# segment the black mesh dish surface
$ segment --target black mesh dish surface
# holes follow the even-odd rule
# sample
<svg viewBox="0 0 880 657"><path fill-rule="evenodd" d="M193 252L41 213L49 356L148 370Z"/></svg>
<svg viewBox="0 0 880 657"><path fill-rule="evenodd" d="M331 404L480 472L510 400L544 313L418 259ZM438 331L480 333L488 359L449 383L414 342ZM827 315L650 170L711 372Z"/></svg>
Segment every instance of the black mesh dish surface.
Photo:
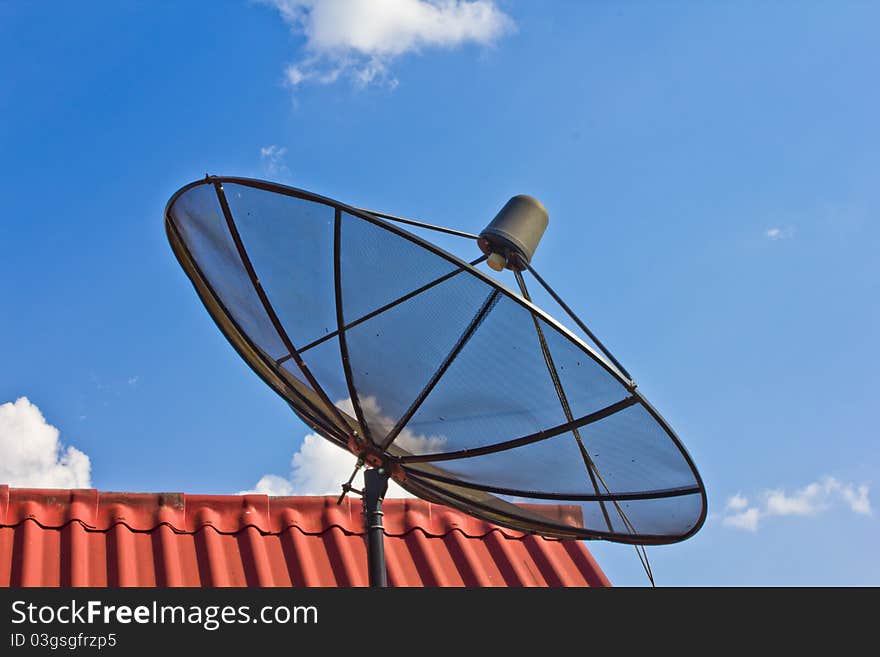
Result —
<svg viewBox="0 0 880 657"><path fill-rule="evenodd" d="M697 531L706 517L706 495L700 476L680 440L622 372L580 338L524 298L473 266L387 221L366 212L304 191L252 179L208 177L182 188L170 200L165 213L166 229L174 252L215 322L249 365L314 429L342 448L383 461L401 485L414 494L513 529L562 538L595 538L635 544L662 544L683 540Z"/></svg>

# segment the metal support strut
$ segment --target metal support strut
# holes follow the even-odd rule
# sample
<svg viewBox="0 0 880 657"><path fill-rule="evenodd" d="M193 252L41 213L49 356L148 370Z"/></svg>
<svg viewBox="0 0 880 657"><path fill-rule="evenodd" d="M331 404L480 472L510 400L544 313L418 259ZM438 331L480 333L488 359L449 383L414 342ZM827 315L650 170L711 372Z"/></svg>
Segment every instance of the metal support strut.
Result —
<svg viewBox="0 0 880 657"><path fill-rule="evenodd" d="M384 550L384 535L382 502L387 491L388 479L388 473L382 468L370 468L365 471L364 476L365 484L363 494L364 523L367 534L367 547L369 582L369 586L375 588L382 588L387 587L387 577Z"/></svg>

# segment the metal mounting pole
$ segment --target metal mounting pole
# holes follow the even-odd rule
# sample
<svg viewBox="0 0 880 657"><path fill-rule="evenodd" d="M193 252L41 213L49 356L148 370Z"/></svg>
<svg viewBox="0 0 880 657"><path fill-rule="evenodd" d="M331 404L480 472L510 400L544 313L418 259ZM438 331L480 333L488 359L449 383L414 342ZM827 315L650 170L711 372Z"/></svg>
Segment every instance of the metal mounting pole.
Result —
<svg viewBox="0 0 880 657"><path fill-rule="evenodd" d="M383 468L370 468L364 472L365 485L363 493L364 521L367 538L367 549L369 580L370 587L387 588L387 577L384 550L384 535L382 502L387 491L388 475Z"/></svg>

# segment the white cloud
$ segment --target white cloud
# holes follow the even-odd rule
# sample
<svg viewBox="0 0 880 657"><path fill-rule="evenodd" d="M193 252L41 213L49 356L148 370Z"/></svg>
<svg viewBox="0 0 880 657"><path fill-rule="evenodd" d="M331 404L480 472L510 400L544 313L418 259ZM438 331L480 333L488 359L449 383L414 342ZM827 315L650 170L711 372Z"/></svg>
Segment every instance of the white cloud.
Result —
<svg viewBox="0 0 880 657"><path fill-rule="evenodd" d="M306 57L286 68L286 82L294 87L305 82L328 84L334 82L344 75L360 86L381 82L393 87L398 83L388 68L392 61L405 53L418 52L425 48L453 48L466 43L489 45L514 28L514 21L497 7L494 0L262 0L275 8L294 33L305 36Z"/></svg>
<svg viewBox="0 0 880 657"><path fill-rule="evenodd" d="M403 429L395 439L394 444L414 454L425 454L439 451L446 442L446 436L426 436L414 433L408 429ZM367 396L361 402L361 410L364 415L366 423L371 426L380 426L387 434L396 424L394 419L383 414L374 396ZM337 407L354 417L355 413L350 398L335 403Z"/></svg>
<svg viewBox="0 0 880 657"><path fill-rule="evenodd" d="M857 489L850 485L840 489L840 493L853 512L862 515L870 516L873 515L868 496L868 485L860 485Z"/></svg>
<svg viewBox="0 0 880 657"><path fill-rule="evenodd" d="M291 462L291 472L287 478L272 474L263 475L253 489L239 494L259 493L274 496L315 495L339 495L342 491L341 486L349 477L356 464L356 459L354 455L317 434L307 434L304 439L301 447L293 456ZM390 480L387 497L412 497L412 495ZM355 488L363 489L363 468L352 483Z"/></svg>
<svg viewBox="0 0 880 657"><path fill-rule="evenodd" d="M765 231L765 237L770 240L774 241L790 239L795 235L795 227L790 225L783 227L771 227Z"/></svg>
<svg viewBox="0 0 880 657"><path fill-rule="evenodd" d="M286 147L281 147L274 144L260 148L260 160L264 173L269 176L283 176L289 174L289 170L285 162L284 157L287 151Z"/></svg>
<svg viewBox="0 0 880 657"><path fill-rule="evenodd" d="M740 512L725 516L722 523L727 526L747 531L756 532L758 528L760 513L758 509L753 507Z"/></svg>
<svg viewBox="0 0 880 657"><path fill-rule="evenodd" d="M758 530L760 521L770 517L789 516L815 516L830 510L841 503L858 515L872 516L872 510L868 496L869 490L867 485L856 486L850 483L843 483L833 477L827 476L809 484L789 494L782 489L767 489L760 494L761 503L750 507L747 499L739 493L728 499L726 509L727 513L722 520L723 525L754 532Z"/></svg>
<svg viewBox="0 0 880 657"><path fill-rule="evenodd" d="M830 508L834 502L842 500L854 512L861 515L872 515L868 494L868 487L864 484L857 488L852 484L843 484L833 477L825 476L820 481L812 483L790 495L779 489L765 492L765 503L767 515L816 515Z"/></svg>
<svg viewBox="0 0 880 657"><path fill-rule="evenodd" d="M133 386L137 384L139 380L139 376L135 375L136 376L132 376L127 379L128 384Z"/></svg>
<svg viewBox="0 0 880 657"><path fill-rule="evenodd" d="M748 504L747 498L743 496L739 492L728 499L726 509L734 511L741 511L747 508Z"/></svg>
<svg viewBox="0 0 880 657"><path fill-rule="evenodd" d="M263 475L251 491L244 491L240 494L257 493L276 496L307 495L337 495L341 493L341 486L349 477L356 464L356 456L316 434L307 434L300 448L292 457L290 474L287 478L272 474ZM396 439L395 444L413 453L422 454L439 450L446 441L446 437L417 435L405 428ZM367 397L361 402L362 410L369 424L389 430L395 425L393 419L383 414L374 397ZM393 481L389 481L387 497L413 497ZM353 416L354 411L349 398L336 403L337 407ZM351 484L356 488L363 489L363 469Z"/></svg>
<svg viewBox="0 0 880 657"><path fill-rule="evenodd" d="M791 495L786 494L782 489L765 491L765 507L767 515L815 515L828 508L828 501L827 496L822 494L821 486L817 483L813 483Z"/></svg>
<svg viewBox="0 0 880 657"><path fill-rule="evenodd" d="M47 423L40 410L25 397L0 405L0 483L16 487L69 488L90 488L90 460L88 456L72 446L64 447L60 444L58 429Z"/></svg>

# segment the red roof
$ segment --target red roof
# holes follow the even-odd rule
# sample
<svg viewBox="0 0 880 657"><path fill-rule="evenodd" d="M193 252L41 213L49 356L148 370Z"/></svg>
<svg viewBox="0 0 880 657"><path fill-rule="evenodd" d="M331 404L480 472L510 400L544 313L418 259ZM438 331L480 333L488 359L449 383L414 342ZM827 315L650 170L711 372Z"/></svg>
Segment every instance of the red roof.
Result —
<svg viewBox="0 0 880 657"><path fill-rule="evenodd" d="M0 586L367 586L366 552L360 499L346 498L340 506L333 497L290 497L119 493L82 490L19 489L0 486ZM384 504L388 579L391 586L607 586L611 585L582 541L548 539L505 529L439 505L413 499L387 499Z"/></svg>

